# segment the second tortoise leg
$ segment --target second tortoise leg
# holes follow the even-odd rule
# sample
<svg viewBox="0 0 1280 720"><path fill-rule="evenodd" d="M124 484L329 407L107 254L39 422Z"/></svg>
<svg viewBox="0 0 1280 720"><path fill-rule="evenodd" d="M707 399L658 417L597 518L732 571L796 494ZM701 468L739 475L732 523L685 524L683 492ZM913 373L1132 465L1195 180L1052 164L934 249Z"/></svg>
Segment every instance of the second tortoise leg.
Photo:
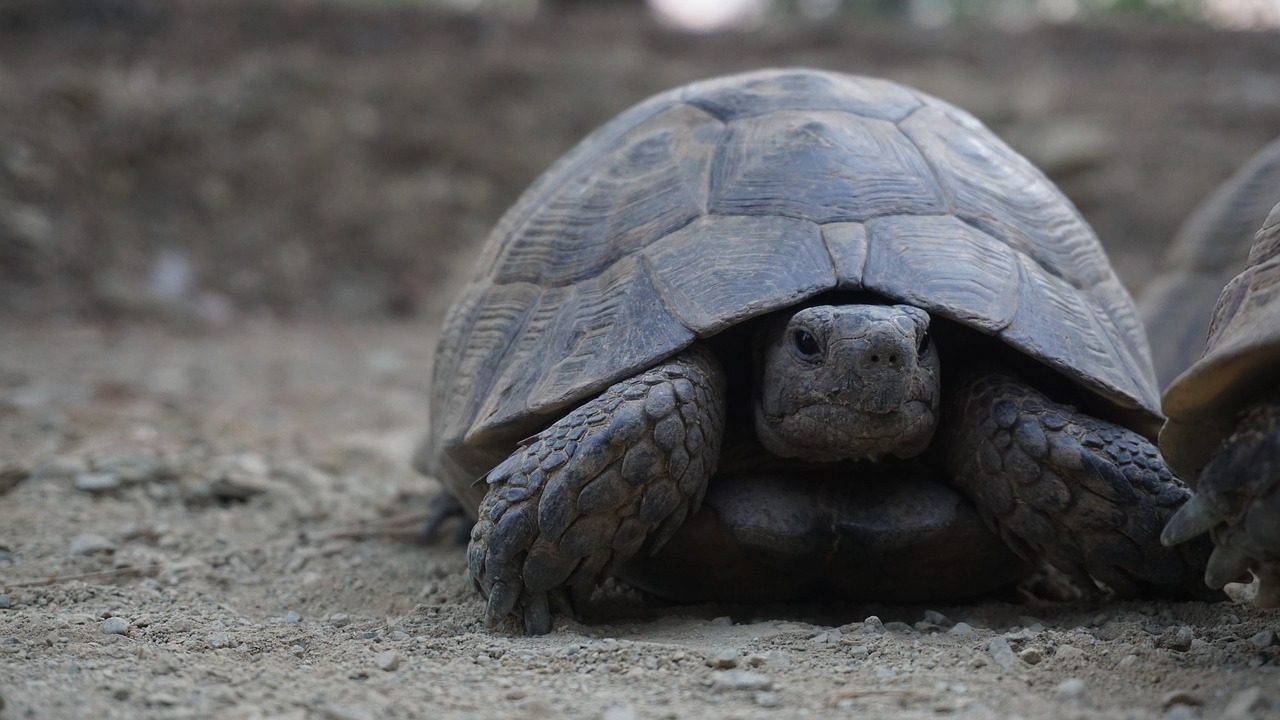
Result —
<svg viewBox="0 0 1280 720"><path fill-rule="evenodd" d="M1196 497L1170 521L1163 539L1170 544L1180 543L1210 530L1216 547L1206 569L1205 580L1210 587L1219 588L1252 570L1259 582L1256 603L1262 607L1280 607L1280 387L1277 387L1244 410L1234 432L1225 439L1206 465L1198 480Z"/></svg>
<svg viewBox="0 0 1280 720"><path fill-rule="evenodd" d="M550 632L552 602L581 606L605 574L645 547L656 551L699 505L718 460L724 423L725 385L724 373L710 352L694 348L661 365L612 386L531 439L486 476L488 488L471 535L467 561L474 584L488 599L485 622L493 625L511 613L522 617L530 635Z"/></svg>

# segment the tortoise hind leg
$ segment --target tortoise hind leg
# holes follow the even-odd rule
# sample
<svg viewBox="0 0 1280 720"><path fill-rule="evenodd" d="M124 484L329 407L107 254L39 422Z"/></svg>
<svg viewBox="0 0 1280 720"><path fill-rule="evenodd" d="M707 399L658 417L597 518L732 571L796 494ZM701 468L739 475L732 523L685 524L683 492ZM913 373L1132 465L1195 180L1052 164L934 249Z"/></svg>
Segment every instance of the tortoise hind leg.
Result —
<svg viewBox="0 0 1280 720"><path fill-rule="evenodd" d="M492 625L511 613L523 617L529 634L550 632L550 602L568 597L580 606L604 576L647 544L655 552L700 503L718 461L724 417L725 383L722 370L710 352L695 348L637 376L619 382L534 437L487 475L488 491L481 504L468 551L468 565L474 585L488 598L486 622Z"/></svg>
<svg viewBox="0 0 1280 720"><path fill-rule="evenodd" d="M1206 596L1201 579L1209 552L1208 543L1192 543L1175 549L1162 546L1159 539L1162 526L1190 496L1190 490L1170 471L1154 446L1146 438L1123 427L1087 416L1070 406L1056 403L1016 378L994 371L964 377L947 395L940 432L946 466L959 487L973 499L985 521L1016 551L1029 561L1044 560L1082 583L1099 580L1120 595L1160 594Z"/></svg>
<svg viewBox="0 0 1280 720"><path fill-rule="evenodd" d="M1252 570L1259 580L1256 602L1261 607L1280 607L1280 387L1244 410L1234 432L1226 438L1204 467L1197 484L1197 496L1168 523L1163 538L1168 544L1183 542L1209 529L1216 547L1206 570L1205 581L1210 587L1219 588Z"/></svg>

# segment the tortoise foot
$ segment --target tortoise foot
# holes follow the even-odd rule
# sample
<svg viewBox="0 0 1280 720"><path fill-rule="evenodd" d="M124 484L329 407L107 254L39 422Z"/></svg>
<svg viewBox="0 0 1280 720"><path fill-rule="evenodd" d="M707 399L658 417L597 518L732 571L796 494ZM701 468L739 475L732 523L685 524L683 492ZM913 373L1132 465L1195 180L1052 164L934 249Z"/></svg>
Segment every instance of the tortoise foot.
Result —
<svg viewBox="0 0 1280 720"><path fill-rule="evenodd" d="M1162 538L1168 545L1183 542L1209 531L1216 548L1206 571L1205 582L1218 589L1229 582L1240 580L1250 570L1260 579L1256 602L1265 607L1280 606L1280 512L1280 391L1279 387L1245 408L1233 433L1226 438L1206 464L1199 478L1196 498L1185 506L1169 523Z"/></svg>
<svg viewBox="0 0 1280 720"><path fill-rule="evenodd" d="M1097 580L1119 595L1206 596L1201 580L1210 550L1207 542L1194 542L1170 549L1160 543L1161 528L1192 493L1169 469L1154 446L1140 434L1081 413L1072 406L1057 403L1012 376L992 372L974 375L959 384L949 397L943 436L946 460L959 487L973 499L985 521L1023 558L1044 560L1088 587Z"/></svg>
<svg viewBox="0 0 1280 720"><path fill-rule="evenodd" d="M459 522L449 540L456 545L462 545L467 543L473 523L467 516L459 500L447 490L441 490L429 499L427 517L419 531L419 537L423 543L431 543L437 540L441 529L451 520L456 518Z"/></svg>
<svg viewBox="0 0 1280 720"><path fill-rule="evenodd" d="M486 622L492 626L511 614L522 618L529 635L550 632L552 610L580 609L604 575L646 545L657 550L699 505L718 460L724 411L724 379L712 355L696 349L630 379L619 382L531 439L487 475L488 492L481 504L468 551L468 565L474 585L488 598Z"/></svg>

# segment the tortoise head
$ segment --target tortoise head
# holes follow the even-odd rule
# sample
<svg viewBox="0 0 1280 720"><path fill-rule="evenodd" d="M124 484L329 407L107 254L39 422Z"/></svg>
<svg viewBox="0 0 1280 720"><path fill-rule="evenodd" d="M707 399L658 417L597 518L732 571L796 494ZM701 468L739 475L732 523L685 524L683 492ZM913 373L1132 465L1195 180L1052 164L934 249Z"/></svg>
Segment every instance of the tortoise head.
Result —
<svg viewBox="0 0 1280 720"><path fill-rule="evenodd" d="M753 401L756 431L763 446L776 455L819 461L850 459L875 460L888 455L906 458L920 454L929 444L938 420L940 366L938 354L928 336L930 317L925 311L911 306L858 304L805 307L765 325L758 337L759 369Z"/></svg>

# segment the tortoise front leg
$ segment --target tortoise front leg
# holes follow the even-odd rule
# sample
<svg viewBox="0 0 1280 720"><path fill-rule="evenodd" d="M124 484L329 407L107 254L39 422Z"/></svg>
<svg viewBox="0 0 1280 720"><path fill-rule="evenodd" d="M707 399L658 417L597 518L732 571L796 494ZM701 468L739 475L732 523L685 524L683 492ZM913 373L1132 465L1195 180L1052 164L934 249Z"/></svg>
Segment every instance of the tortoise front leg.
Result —
<svg viewBox="0 0 1280 720"><path fill-rule="evenodd" d="M940 431L945 463L955 482L976 504L982 517L1016 552L1029 561L1043 560L1088 586L1091 578L1103 582L1118 594L1131 596L1158 592L1204 596L1201 577L1210 551L1206 542L1171 548L1160 545L1160 532L1166 521L1190 496L1190 491L1168 468L1157 450L1146 438L1123 427L1090 417L1067 405L1056 403L1016 378L996 372L982 372L961 379L947 394Z"/></svg>
<svg viewBox="0 0 1280 720"><path fill-rule="evenodd" d="M467 559L473 583L488 599L485 621L492 625L511 613L523 617L529 634L542 634L550 631L550 598L583 604L603 576L645 546L655 552L699 505L718 462L724 418L725 382L723 371L709 351L694 349L639 375L620 382L535 436L487 475L488 489L471 536Z"/></svg>
<svg viewBox="0 0 1280 720"><path fill-rule="evenodd" d="M1179 511L1165 528L1163 540L1170 545L1188 540L1210 529L1215 546L1204 580L1210 587L1219 588L1252 570L1260 582L1255 600L1260 607L1280 607L1280 387L1264 396L1242 412L1235 430L1209 459L1198 480L1196 497Z"/></svg>

